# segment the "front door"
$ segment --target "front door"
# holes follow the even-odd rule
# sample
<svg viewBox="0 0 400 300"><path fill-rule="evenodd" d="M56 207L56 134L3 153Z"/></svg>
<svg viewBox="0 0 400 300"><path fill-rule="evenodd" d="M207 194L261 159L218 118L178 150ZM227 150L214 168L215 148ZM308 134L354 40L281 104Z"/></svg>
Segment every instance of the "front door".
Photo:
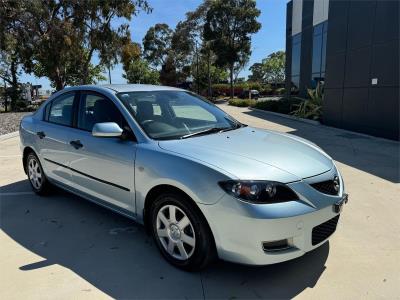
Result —
<svg viewBox="0 0 400 300"><path fill-rule="evenodd" d="M70 164L71 173L75 188L88 195L97 199L131 212L135 212L134 166L136 147L136 142L131 139L123 139L114 137L108 138L92 136L91 132L94 124L105 122L115 122L122 128L128 125L121 113L113 102L109 99L101 94L93 92L82 91L80 97L78 109L76 128L72 129L71 136L71 140L74 156Z"/></svg>

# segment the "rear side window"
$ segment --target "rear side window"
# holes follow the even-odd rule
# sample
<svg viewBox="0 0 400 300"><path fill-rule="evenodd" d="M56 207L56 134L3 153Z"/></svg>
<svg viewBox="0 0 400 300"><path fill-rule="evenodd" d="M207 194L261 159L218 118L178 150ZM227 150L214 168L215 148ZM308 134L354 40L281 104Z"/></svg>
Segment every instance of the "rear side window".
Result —
<svg viewBox="0 0 400 300"><path fill-rule="evenodd" d="M69 94L61 96L52 101L50 109L48 116L48 120L49 122L61 125L70 126L72 125L73 108L73 104L75 95L74 93L69 93Z"/></svg>

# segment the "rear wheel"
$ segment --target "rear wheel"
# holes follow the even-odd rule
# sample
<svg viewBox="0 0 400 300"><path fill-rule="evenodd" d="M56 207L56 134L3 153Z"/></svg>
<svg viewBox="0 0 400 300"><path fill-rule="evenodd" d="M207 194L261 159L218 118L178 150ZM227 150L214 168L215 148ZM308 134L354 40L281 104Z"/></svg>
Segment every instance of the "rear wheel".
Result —
<svg viewBox="0 0 400 300"><path fill-rule="evenodd" d="M45 175L42 167L39 160L35 154L34 153L30 153L27 158L26 161L26 168L28 176L31 186L35 193L42 195L47 193L50 189L50 185Z"/></svg>
<svg viewBox="0 0 400 300"><path fill-rule="evenodd" d="M215 256L214 244L211 233L202 215L198 212L198 208L194 207L185 197L179 194L172 193L170 194L164 194L158 197L153 204L151 212L153 236L158 247L162 254L169 262L175 266L185 270L198 270L204 268Z"/></svg>

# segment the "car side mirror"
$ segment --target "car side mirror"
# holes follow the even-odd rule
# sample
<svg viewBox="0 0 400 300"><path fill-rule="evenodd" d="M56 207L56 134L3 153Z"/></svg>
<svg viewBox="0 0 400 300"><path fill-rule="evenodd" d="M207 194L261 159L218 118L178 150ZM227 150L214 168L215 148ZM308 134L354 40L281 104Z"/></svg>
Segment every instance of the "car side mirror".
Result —
<svg viewBox="0 0 400 300"><path fill-rule="evenodd" d="M92 135L95 137L121 137L123 131L117 123L113 122L105 122L101 123L96 123L93 127L92 131Z"/></svg>

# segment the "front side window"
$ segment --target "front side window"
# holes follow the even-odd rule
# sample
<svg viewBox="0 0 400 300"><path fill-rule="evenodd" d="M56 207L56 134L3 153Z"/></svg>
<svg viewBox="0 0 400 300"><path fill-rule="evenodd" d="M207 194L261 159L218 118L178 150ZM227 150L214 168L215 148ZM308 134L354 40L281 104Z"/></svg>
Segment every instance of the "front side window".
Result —
<svg viewBox="0 0 400 300"><path fill-rule="evenodd" d="M239 128L241 124L211 103L193 94L183 91L147 91L145 92L127 92L116 94L119 98L146 133L153 139L174 139L190 137L199 134L215 133L221 130L229 130Z"/></svg>
<svg viewBox="0 0 400 300"><path fill-rule="evenodd" d="M72 125L73 105L75 94L70 92L69 94L60 96L51 102L50 109L48 115L48 120L49 122L61 125L70 126Z"/></svg>
<svg viewBox="0 0 400 300"><path fill-rule="evenodd" d="M92 131L93 127L96 123L109 122L116 122L122 129L125 126L124 119L121 113L112 101L103 96L99 94L83 93L81 97L79 108L77 127L83 130Z"/></svg>

